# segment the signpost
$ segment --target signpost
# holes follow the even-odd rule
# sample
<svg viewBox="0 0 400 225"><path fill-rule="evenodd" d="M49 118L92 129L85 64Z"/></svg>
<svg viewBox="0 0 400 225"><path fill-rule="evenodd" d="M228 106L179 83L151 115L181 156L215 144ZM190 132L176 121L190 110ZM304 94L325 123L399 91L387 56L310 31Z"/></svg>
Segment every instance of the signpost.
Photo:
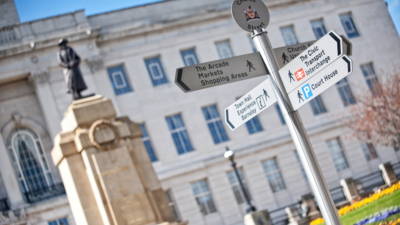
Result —
<svg viewBox="0 0 400 225"><path fill-rule="evenodd" d="M319 95L327 89L332 86L352 72L352 63L350 59L346 56L342 56L324 69L297 88L292 91L289 95L290 100L294 110L296 110L305 104Z"/></svg>
<svg viewBox="0 0 400 225"><path fill-rule="evenodd" d="M273 104L277 101L272 87L269 78L268 78L234 103L225 109L225 116L226 122L233 131L238 127L245 123Z"/></svg>
<svg viewBox="0 0 400 225"><path fill-rule="evenodd" d="M277 63L279 67L280 68L284 67L287 64L305 50L317 41L315 40L311 41L282 47L274 49L274 53L277 58Z"/></svg>
<svg viewBox="0 0 400 225"><path fill-rule="evenodd" d="M342 225L341 221L334 204L320 167L299 114L292 106L285 88L287 86L293 90L300 84L290 86L290 76L289 82L283 83L280 74L288 76L288 70L297 68L296 72L300 69L306 69L310 77L320 71L330 63L343 54L343 42L340 36L333 32L329 32L330 37L323 37L312 46L304 51L310 55L306 57L302 53L285 66L278 72L278 66L266 30L262 28L253 29L252 34L252 38L263 59L272 79L271 82L273 88L279 105L301 160L322 214L327 225ZM243 4L249 8L254 8L256 2L263 2L259 0L244 1L241 0L232 2L232 15L234 19L242 29L248 31L247 27L242 25L244 19L238 12L238 8L243 8ZM257 5L259 11L268 10L265 6ZM301 66L308 60L305 68ZM335 43L329 40L321 40L331 38ZM337 50L335 55L331 49ZM322 64L315 67L316 62ZM325 59L325 63L318 62ZM327 56L333 59L326 59ZM302 79L306 80L303 74Z"/></svg>
<svg viewBox="0 0 400 225"><path fill-rule="evenodd" d="M265 75L268 73L259 52L249 54L230 58L213 61L176 69L175 83L185 92L189 92L207 88L221 85Z"/></svg>
<svg viewBox="0 0 400 225"><path fill-rule="evenodd" d="M301 53L312 45L317 41L315 39L314 41L310 41L292 45L276 48L273 50L276 57L279 68L283 67L290 62ZM351 56L352 54L352 46L351 42L343 35L339 35L342 39L343 43L343 53L347 55L347 56Z"/></svg>
<svg viewBox="0 0 400 225"><path fill-rule="evenodd" d="M279 73L286 89L287 93L289 93L294 89L322 70L328 65L334 61L338 58L343 55L343 44L342 38L333 31L331 31L326 35L324 36L312 45L305 51L299 55L288 64L283 67L279 70Z"/></svg>
<svg viewBox="0 0 400 225"><path fill-rule="evenodd" d="M352 62L345 54L352 55L352 46L351 42L332 31L317 41L312 41L279 48L273 50L265 29L269 22L269 12L262 0L234 0L232 4L232 15L237 24L244 30L252 33L252 39L259 52L210 62L177 69L175 82L184 92L188 92L216 86L268 74L266 80L225 109L226 123L233 130L240 126L276 102L278 103L295 145L324 219L327 225L338 225L342 224L307 134L300 117L296 110L348 75L352 72Z"/></svg>

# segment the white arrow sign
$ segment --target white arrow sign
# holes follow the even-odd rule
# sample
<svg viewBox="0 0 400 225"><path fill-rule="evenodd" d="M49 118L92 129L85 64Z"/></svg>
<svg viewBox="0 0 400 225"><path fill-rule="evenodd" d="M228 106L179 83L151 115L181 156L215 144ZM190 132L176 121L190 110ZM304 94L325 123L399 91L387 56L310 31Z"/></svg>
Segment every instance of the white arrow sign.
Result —
<svg viewBox="0 0 400 225"><path fill-rule="evenodd" d="M284 84L287 93L291 93L295 88L299 86L303 83L322 70L338 58L344 54L343 49L343 42L341 37L333 31L329 31L325 36L320 39L299 55L288 64L279 70L280 75Z"/></svg>
<svg viewBox="0 0 400 225"><path fill-rule="evenodd" d="M279 68L282 68L309 47L317 41L315 40L313 41L305 42L297 44L281 47L273 49L274 53L276 57Z"/></svg>
<svg viewBox="0 0 400 225"><path fill-rule="evenodd" d="M345 54L342 57L338 59L314 76L297 88L296 88L288 95L294 110L296 110L323 92L330 87L334 85L339 81L348 75L352 72L352 61Z"/></svg>
<svg viewBox="0 0 400 225"><path fill-rule="evenodd" d="M267 79L249 92L239 99L234 103L225 109L225 121L232 130L234 130L254 117L277 101L270 82L269 77Z"/></svg>

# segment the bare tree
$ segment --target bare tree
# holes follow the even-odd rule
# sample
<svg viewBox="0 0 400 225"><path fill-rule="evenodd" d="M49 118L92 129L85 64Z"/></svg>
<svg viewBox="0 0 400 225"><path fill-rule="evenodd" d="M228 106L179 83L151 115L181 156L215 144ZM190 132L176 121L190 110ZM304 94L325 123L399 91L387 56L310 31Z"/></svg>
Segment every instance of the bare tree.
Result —
<svg viewBox="0 0 400 225"><path fill-rule="evenodd" d="M352 116L343 120L344 124L349 127L355 136L366 143L374 143L392 147L397 149L400 148L400 66L396 66L392 73L384 73L381 77L382 79L373 83L373 89L371 90L365 88L361 93L363 94L357 94L355 97L357 103L349 109Z"/></svg>

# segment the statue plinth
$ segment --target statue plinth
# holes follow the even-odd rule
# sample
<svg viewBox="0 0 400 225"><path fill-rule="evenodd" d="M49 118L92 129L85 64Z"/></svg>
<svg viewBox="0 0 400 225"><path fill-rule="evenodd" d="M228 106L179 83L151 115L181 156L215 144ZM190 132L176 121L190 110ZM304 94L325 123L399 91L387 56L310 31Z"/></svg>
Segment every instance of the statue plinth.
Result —
<svg viewBox="0 0 400 225"><path fill-rule="evenodd" d="M175 222L174 217L141 139L142 132L139 124L133 122L127 117L116 118L116 113L111 101L98 95L73 102L68 109L61 123L62 131L56 136L54 148L51 153L54 164L58 166L61 174L74 217L77 224L104 225L133 225L174 224L179 225L188 224Z"/></svg>

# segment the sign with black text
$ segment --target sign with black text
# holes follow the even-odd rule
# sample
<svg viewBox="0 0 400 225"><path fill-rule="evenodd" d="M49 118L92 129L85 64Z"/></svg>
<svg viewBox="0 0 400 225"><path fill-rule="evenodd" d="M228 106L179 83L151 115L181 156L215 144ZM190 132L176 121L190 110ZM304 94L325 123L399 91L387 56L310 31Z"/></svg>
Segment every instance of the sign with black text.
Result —
<svg viewBox="0 0 400 225"><path fill-rule="evenodd" d="M335 61L331 64L326 67L316 75L312 77L297 88L296 88L288 95L294 110L296 110L319 95L327 89L332 86L352 72L352 61L345 55Z"/></svg>
<svg viewBox="0 0 400 225"><path fill-rule="evenodd" d="M244 80L264 75L267 75L267 71L263 61L259 52L233 57L194 65L176 69L175 82L184 92L189 92L212 87Z"/></svg>
<svg viewBox="0 0 400 225"><path fill-rule="evenodd" d="M317 41L315 40L313 41L312 41L291 45L277 48L273 49L274 53L276 57L279 68L283 67L291 61L301 53Z"/></svg>
<svg viewBox="0 0 400 225"><path fill-rule="evenodd" d="M296 88L318 73L338 58L344 54L342 42L342 38L332 30L308 48L289 63L279 70L279 73L286 89L287 93L290 93Z"/></svg>
<svg viewBox="0 0 400 225"><path fill-rule="evenodd" d="M250 32L254 30L259 30L263 28L266 28L269 23L270 17L268 9L265 4L262 0L234 0L232 4L232 15L237 24L244 30Z"/></svg>
<svg viewBox="0 0 400 225"><path fill-rule="evenodd" d="M275 95L269 78L268 78L234 103L225 109L225 121L232 130L234 130L248 121L273 104L277 102L276 96Z"/></svg>

